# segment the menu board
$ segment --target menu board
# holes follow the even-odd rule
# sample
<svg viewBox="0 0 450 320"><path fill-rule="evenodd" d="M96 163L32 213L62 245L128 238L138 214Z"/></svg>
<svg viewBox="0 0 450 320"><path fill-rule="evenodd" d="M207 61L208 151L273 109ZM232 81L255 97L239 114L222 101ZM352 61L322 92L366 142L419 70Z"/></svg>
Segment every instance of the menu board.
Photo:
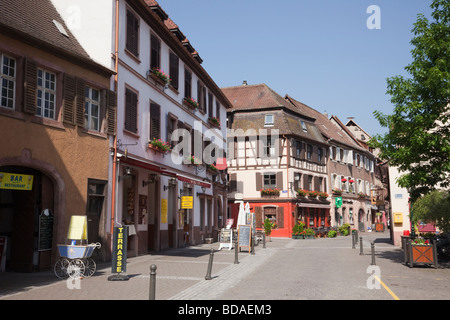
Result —
<svg viewBox="0 0 450 320"><path fill-rule="evenodd" d="M251 238L252 234L250 225L239 225L238 228L238 243L239 249L240 251L242 247L247 248L248 252L250 252L251 248Z"/></svg>
<svg viewBox="0 0 450 320"><path fill-rule="evenodd" d="M39 219L39 232L38 251L52 250L52 247L53 227L53 223L54 217L52 213L49 209L46 209L40 214Z"/></svg>

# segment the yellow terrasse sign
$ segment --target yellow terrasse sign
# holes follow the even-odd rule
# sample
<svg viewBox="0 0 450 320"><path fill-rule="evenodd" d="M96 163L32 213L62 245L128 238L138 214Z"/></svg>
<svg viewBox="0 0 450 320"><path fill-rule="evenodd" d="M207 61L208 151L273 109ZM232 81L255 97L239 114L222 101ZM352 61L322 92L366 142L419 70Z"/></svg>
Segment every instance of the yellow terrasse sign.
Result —
<svg viewBox="0 0 450 320"><path fill-rule="evenodd" d="M33 175L29 175L10 173L0 172L0 189L24 190L32 190L33 180Z"/></svg>

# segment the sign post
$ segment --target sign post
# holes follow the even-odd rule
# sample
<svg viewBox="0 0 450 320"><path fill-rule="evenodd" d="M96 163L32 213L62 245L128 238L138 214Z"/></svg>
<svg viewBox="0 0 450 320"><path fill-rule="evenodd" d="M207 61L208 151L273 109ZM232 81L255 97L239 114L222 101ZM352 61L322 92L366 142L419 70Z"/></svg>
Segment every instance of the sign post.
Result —
<svg viewBox="0 0 450 320"><path fill-rule="evenodd" d="M123 274L126 272L127 254L127 243L128 229L124 225L120 227L114 227L113 240L112 263L112 271L113 275L109 276L108 279L110 281L120 281L129 280L129 277Z"/></svg>

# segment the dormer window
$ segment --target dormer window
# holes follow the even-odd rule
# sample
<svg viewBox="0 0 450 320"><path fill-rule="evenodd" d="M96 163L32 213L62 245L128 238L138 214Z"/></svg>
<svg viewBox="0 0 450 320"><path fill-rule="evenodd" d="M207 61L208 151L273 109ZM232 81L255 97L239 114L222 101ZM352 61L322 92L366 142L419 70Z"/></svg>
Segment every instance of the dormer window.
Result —
<svg viewBox="0 0 450 320"><path fill-rule="evenodd" d="M305 122L304 121L300 121L302 128L304 132L307 132L307 128Z"/></svg>
<svg viewBox="0 0 450 320"><path fill-rule="evenodd" d="M268 114L266 115L265 116L265 126L273 126L274 124L274 115L272 114Z"/></svg>

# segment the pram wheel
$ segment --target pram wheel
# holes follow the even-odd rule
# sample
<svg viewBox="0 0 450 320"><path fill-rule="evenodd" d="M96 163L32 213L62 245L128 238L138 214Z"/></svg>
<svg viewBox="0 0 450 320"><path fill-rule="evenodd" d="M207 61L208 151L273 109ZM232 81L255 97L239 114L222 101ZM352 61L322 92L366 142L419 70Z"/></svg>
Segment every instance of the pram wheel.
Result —
<svg viewBox="0 0 450 320"><path fill-rule="evenodd" d="M85 266L82 260L80 259L73 259L75 260L71 260L67 269L67 272L70 278L74 279L83 277L85 270Z"/></svg>
<svg viewBox="0 0 450 320"><path fill-rule="evenodd" d="M55 264L54 268L54 272L57 277L61 279L64 279L68 277L68 273L67 271L70 263L68 259L66 258L60 257Z"/></svg>

